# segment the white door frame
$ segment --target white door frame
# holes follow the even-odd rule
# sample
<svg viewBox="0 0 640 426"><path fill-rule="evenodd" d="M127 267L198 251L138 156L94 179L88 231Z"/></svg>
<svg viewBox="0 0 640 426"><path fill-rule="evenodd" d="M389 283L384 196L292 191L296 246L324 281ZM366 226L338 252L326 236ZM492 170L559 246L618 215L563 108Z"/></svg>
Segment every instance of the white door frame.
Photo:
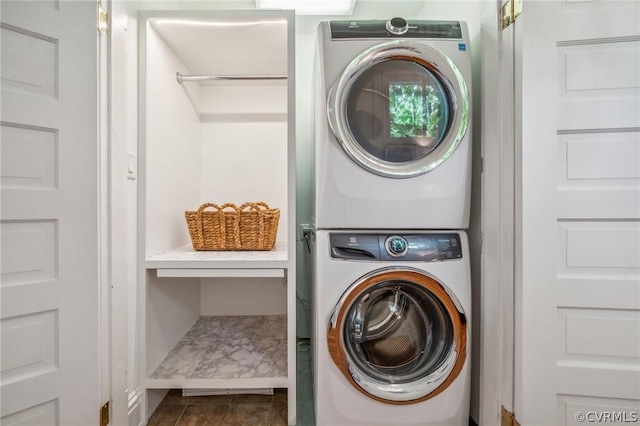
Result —
<svg viewBox="0 0 640 426"><path fill-rule="evenodd" d="M127 152L128 141L127 98L127 14L128 2L107 0L100 0L109 18L107 32L101 36L102 45L101 54L102 62L100 68L103 77L100 82L102 100L100 104L106 108L101 117L106 121L101 133L102 172L101 199L105 201L104 218L101 229L107 242L105 246L104 269L107 280L102 290L106 298L102 305L104 311L103 324L105 335L103 339L103 352L106 359L103 363L107 375L103 374L110 403L110 425L129 425L130 404L136 408L135 398L132 405L131 396L140 394L139 389L128 389L128 376L135 373L129 363L129 333L136 324L129 324L128 268L136 265L128 265L127 250L128 235L127 216L128 157Z"/></svg>
<svg viewBox="0 0 640 426"><path fill-rule="evenodd" d="M502 408L514 412L514 344L515 216L515 160L514 156L516 124L514 120L515 82L514 54L513 49L515 25L503 31L500 24L501 0L483 2L481 9L482 55L481 73L482 77L482 199L481 204L483 245L482 249L481 298L481 322L478 328L481 335L480 366L480 425L497 425L501 423Z"/></svg>
<svg viewBox="0 0 640 426"><path fill-rule="evenodd" d="M111 304L110 299L110 278L109 207L108 195L109 191L108 130L109 126L108 77L108 40L105 33L98 31L96 21L98 62L98 91L97 95L98 111L98 224L99 282L99 315L100 327L99 331L100 357L100 399L103 404L111 400L110 333Z"/></svg>
<svg viewBox="0 0 640 426"><path fill-rule="evenodd" d="M99 212L99 241L100 299L100 363L101 373L100 393L102 403L109 402L109 425L128 425L127 362L127 281L126 236L126 140L119 131L127 124L120 114L123 110L119 104L114 104L114 100L124 100L124 95L116 92L124 89L114 79L115 70L123 56L122 51L114 57L114 34L122 38L121 29L112 23L113 0L101 0L101 6L109 17L106 32L98 32L98 94L99 116L98 126L99 154L98 188Z"/></svg>

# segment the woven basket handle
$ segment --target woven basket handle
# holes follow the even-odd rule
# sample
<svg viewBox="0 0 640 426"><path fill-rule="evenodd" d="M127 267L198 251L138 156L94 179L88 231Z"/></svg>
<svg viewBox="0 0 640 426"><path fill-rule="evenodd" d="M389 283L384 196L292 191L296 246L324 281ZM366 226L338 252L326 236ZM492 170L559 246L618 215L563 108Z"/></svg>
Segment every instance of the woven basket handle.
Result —
<svg viewBox="0 0 640 426"><path fill-rule="evenodd" d="M199 208L197 212L198 214L197 229L198 235L201 240L204 240L203 222L202 217L204 210L210 207L212 207L221 213L226 208L230 207L237 212L241 211L235 204L231 203L226 203L222 205L218 205L214 203L203 203ZM223 217L221 217L219 222L222 245L226 245L226 241L225 222ZM234 227L238 229L238 219L236 216ZM238 244L237 240L235 244Z"/></svg>
<svg viewBox="0 0 640 426"><path fill-rule="evenodd" d="M242 204L239 208L240 211L244 210L248 208L252 211L259 211L262 209L266 209L266 210L270 209L270 208L267 203L263 202L249 202Z"/></svg>
<svg viewBox="0 0 640 426"><path fill-rule="evenodd" d="M210 207L212 207L217 210L220 211L224 210L225 208L230 207L237 211L241 210L235 204L231 203L226 203L222 205L221 206L214 203L205 203L200 206L198 210L198 214L201 215L204 210Z"/></svg>

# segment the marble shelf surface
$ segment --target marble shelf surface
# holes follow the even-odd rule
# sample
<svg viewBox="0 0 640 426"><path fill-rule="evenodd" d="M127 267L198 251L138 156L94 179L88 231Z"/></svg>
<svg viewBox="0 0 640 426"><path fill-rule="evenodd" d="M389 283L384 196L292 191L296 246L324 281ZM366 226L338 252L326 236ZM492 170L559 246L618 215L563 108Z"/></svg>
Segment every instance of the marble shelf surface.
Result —
<svg viewBox="0 0 640 426"><path fill-rule="evenodd" d="M273 249L268 251L196 251L189 245L165 252L147 257L146 262L146 267L150 269L159 268L184 268L188 267L207 268L224 268L243 267L266 268L287 268L288 254L287 245L285 241L278 241Z"/></svg>
<svg viewBox="0 0 640 426"><path fill-rule="evenodd" d="M175 379L231 379L287 377L287 315L274 315L272 316L202 316L170 352L161 364L150 376L150 380Z"/></svg>

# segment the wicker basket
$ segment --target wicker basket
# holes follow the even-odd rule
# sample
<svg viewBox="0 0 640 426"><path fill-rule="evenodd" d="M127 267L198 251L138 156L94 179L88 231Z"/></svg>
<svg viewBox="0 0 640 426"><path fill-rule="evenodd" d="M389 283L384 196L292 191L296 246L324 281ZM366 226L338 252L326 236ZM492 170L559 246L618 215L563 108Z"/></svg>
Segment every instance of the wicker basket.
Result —
<svg viewBox="0 0 640 426"><path fill-rule="evenodd" d="M275 243L280 213L279 209L271 209L265 202L248 202L239 207L230 203L219 205L211 203L205 203L196 211L186 211L185 216L193 247L195 250L210 251L228 251L251 250L266 251L272 249ZM210 207L215 210L204 211Z"/></svg>

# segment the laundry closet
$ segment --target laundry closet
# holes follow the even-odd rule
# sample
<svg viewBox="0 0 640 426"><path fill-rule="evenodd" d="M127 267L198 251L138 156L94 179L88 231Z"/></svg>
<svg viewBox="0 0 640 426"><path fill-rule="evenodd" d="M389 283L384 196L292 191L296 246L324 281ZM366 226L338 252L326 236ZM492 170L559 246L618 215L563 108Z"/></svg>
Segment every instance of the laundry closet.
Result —
<svg viewBox="0 0 640 426"><path fill-rule="evenodd" d="M1 190L0 328L2 343L0 385L0 424L97 424L143 425L168 389L288 389L289 423L296 423L295 337L305 337L303 320L295 327L296 271L302 316L309 295L311 268L304 241L296 237L295 224L312 223L312 85L317 24L335 16L296 16L289 12L221 11L260 6L252 0L184 1L0 1ZM471 417L480 424L569 424L604 419L636 422L640 404L640 249L640 21L640 1L399 1L359 0L346 20L383 19L458 20L468 22L473 80L472 196L468 231L472 282ZM207 202L240 204L259 200L281 210L276 249L247 258L246 253L192 252L184 214ZM208 350L222 345L231 317L245 319L282 346L270 346L235 359ZM210 317L217 321L213 327L193 328L199 320ZM294 201L297 162L298 207ZM180 10L137 13L155 8ZM401 239L388 242L402 249ZM176 352L183 363L171 363ZM294 108L294 86L299 95Z"/></svg>
<svg viewBox="0 0 640 426"><path fill-rule="evenodd" d="M143 283L141 319L142 363L140 367L147 398L147 417L153 412L169 389L177 388L198 394L208 389L223 391L288 388L289 420L295 422L295 357L295 194L293 12L277 11L227 11L214 14L181 12L145 12L139 16L139 178L138 191L139 283ZM262 202L281 211L274 249L263 251L197 251L192 248L184 211L195 211L205 203L241 205L246 202Z"/></svg>

